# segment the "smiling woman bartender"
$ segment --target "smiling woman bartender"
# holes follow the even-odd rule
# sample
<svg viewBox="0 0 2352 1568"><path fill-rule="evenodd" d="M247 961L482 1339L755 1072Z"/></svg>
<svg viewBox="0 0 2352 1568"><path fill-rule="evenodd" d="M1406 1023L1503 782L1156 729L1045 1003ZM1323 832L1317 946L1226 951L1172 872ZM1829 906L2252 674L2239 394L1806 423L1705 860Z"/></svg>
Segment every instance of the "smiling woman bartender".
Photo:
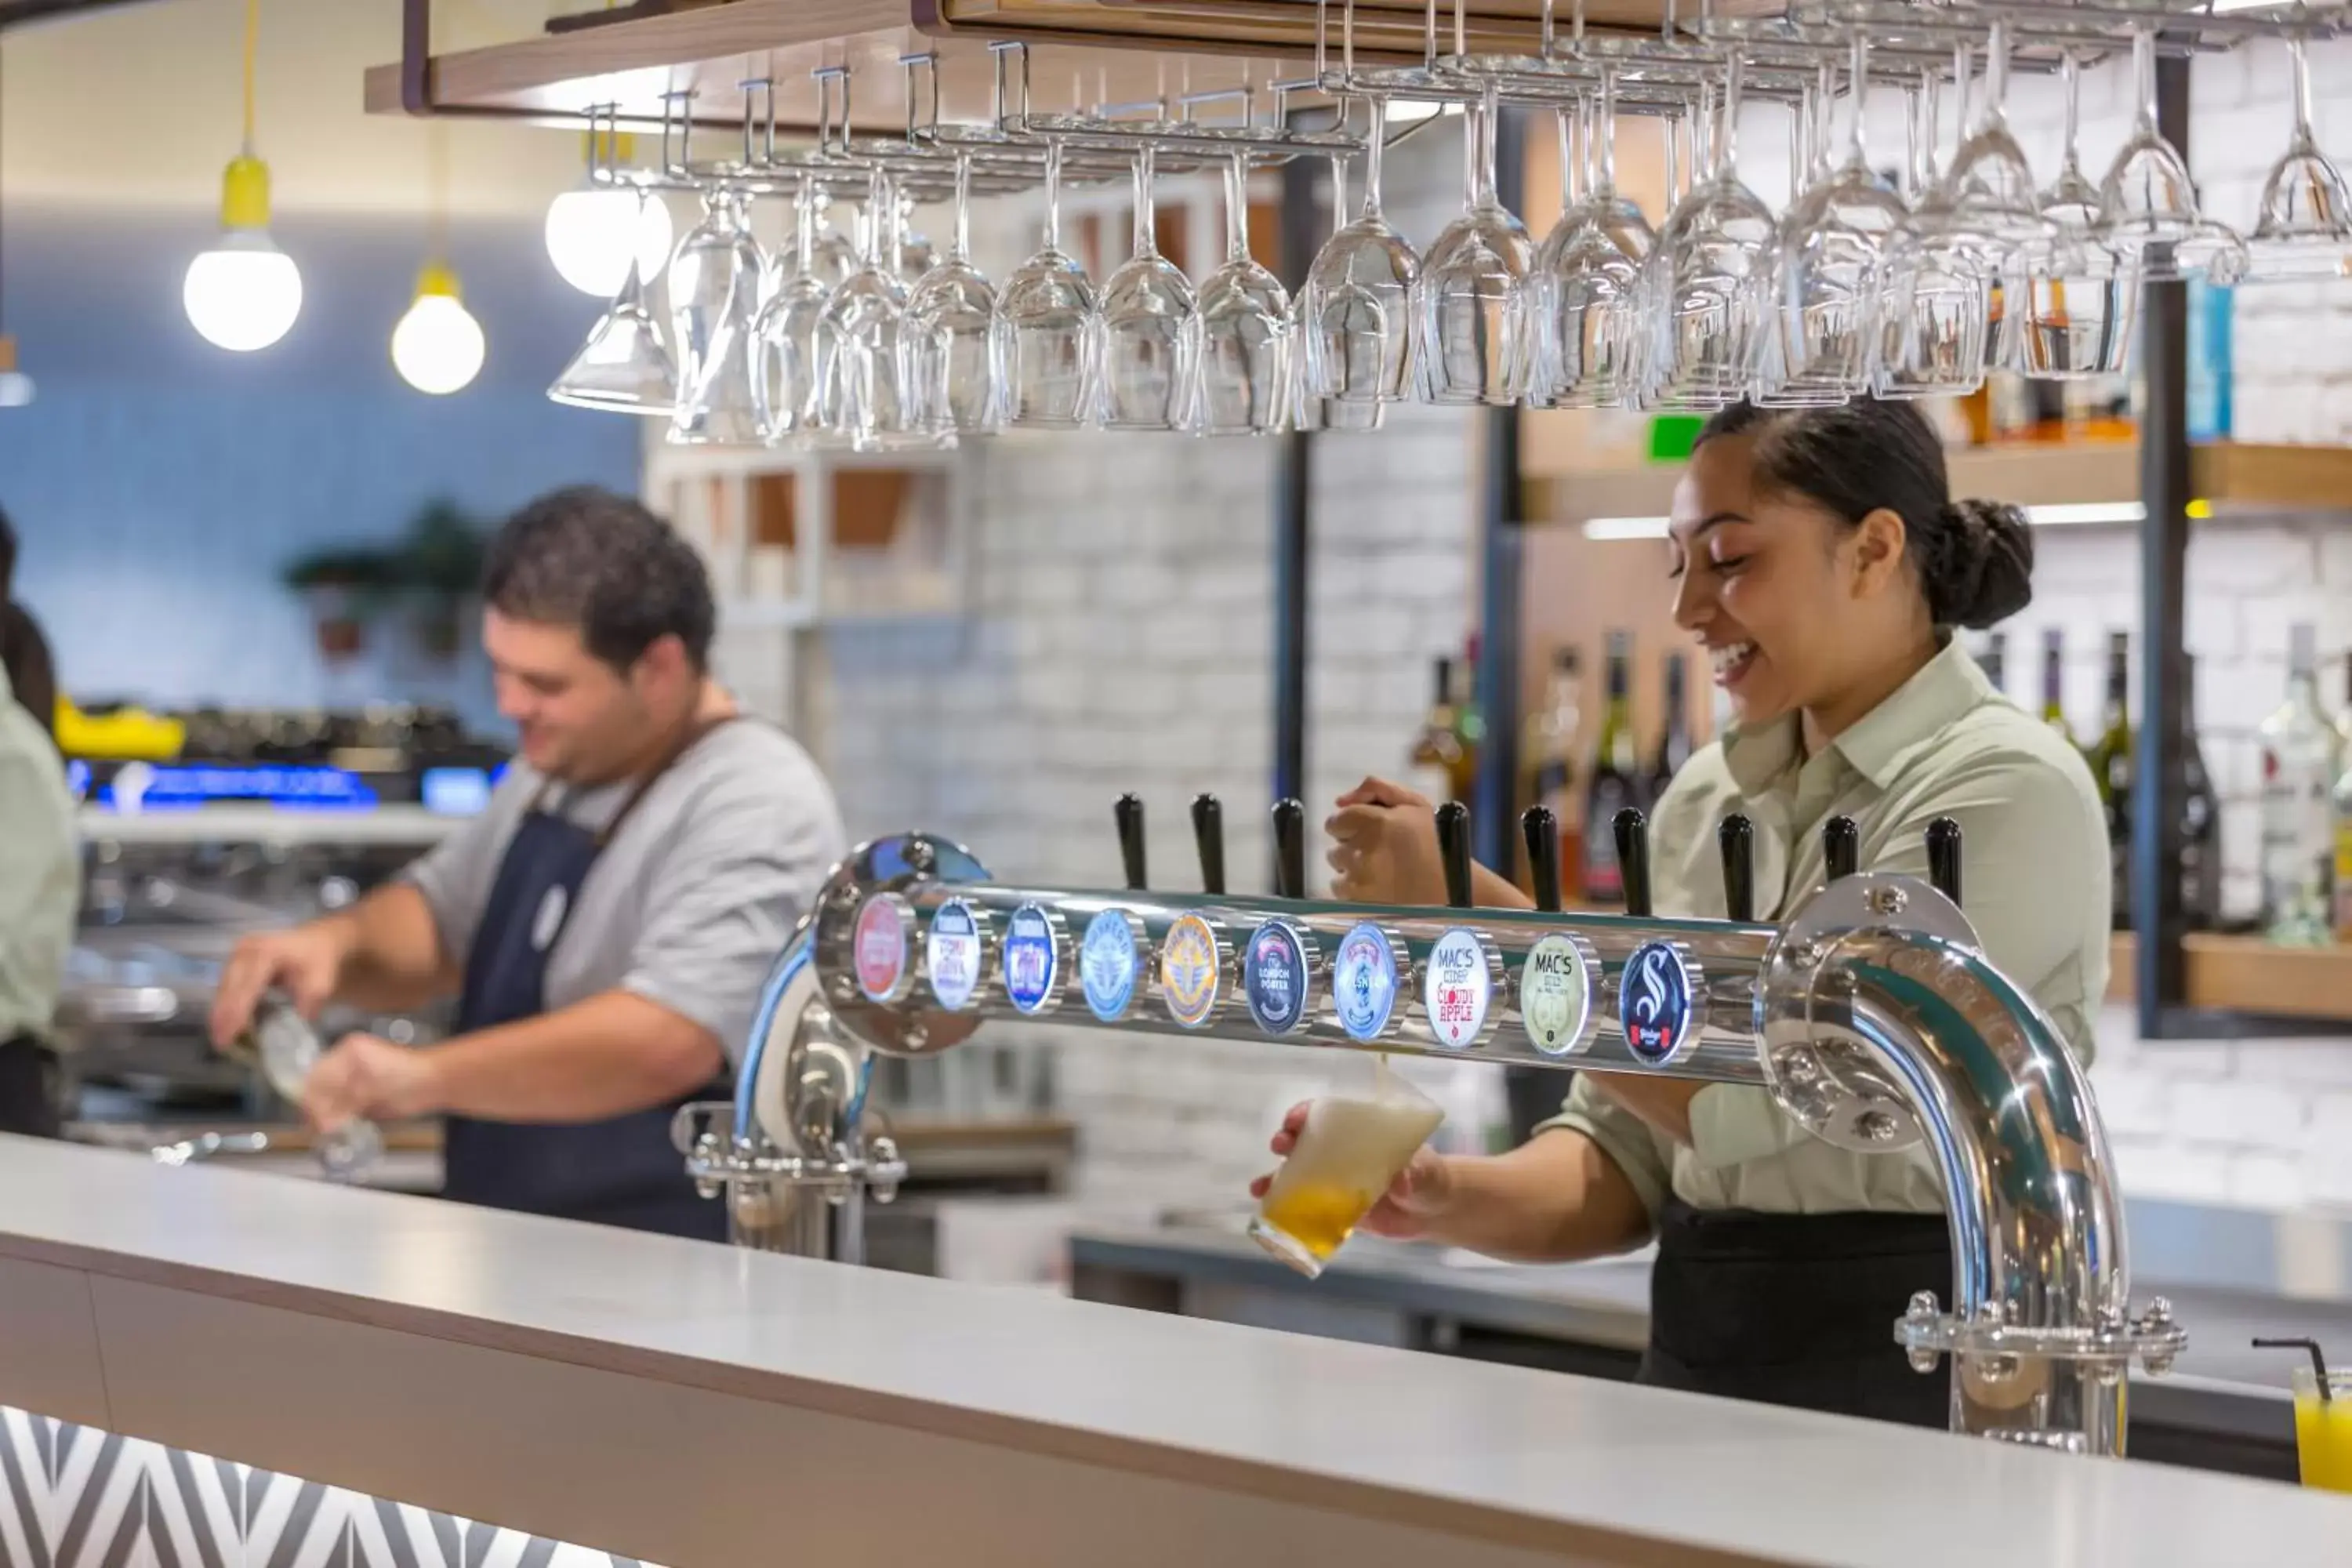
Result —
<svg viewBox="0 0 2352 1568"><path fill-rule="evenodd" d="M688 544L634 500L577 489L547 496L508 521L488 552L484 635L501 710L518 727L520 752L482 815L350 910L241 943L225 971L211 1023L218 1041L239 1034L266 988L281 985L306 1013L337 996L376 1008L408 1007L455 990L457 1033L441 1045L411 1050L363 1034L346 1037L312 1068L303 1110L324 1131L356 1117L446 1116L446 1196L496 1206L723 1240L723 1205L698 1200L667 1134L673 1110L698 1092L730 1093L715 1082L746 1037L766 972L846 842L833 794L809 757L781 731L743 719L706 668L715 612L704 567Z"/></svg>
<svg viewBox="0 0 2352 1568"><path fill-rule="evenodd" d="M2041 1001L2081 1058L2092 1054L2090 1011L2105 988L2110 867L2101 811L2085 764L2061 738L1996 693L1950 631L1996 623L2029 601L2032 538L2015 509L1949 499L1941 446L1912 405L1868 401L1785 413L1737 405L1709 421L1675 498L1668 553L1676 621L1705 646L1735 717L1724 737L1696 754L1658 802L1653 821L1655 910L1663 916L1725 916L1715 826L1734 811L1755 823L1757 904L1769 920L1825 878L1819 828L1834 814L1857 820L1864 868L1926 876L1925 827L1946 816L1963 826L1969 917L1993 961ZM1866 1156L1813 1139L1780 1113L1764 1089L1588 1071L1579 1075L1563 1112L1516 1152L1494 1158L1420 1155L1369 1218L1369 1228L1516 1258L1560 1261L1619 1251L1655 1236L1651 1336L1639 1375L1651 1384L1928 1425L1946 1424L1945 1382L1912 1372L1890 1331L1916 1289L1950 1290L1953 1278L1940 1187L1926 1150ZM1330 825L1339 896L1371 901L1435 905L1444 889L1428 801L1374 779L1342 799ZM1508 881L1480 868L1478 902L1526 907ZM1297 1128L1296 1111L1274 1144L1286 1153Z"/></svg>

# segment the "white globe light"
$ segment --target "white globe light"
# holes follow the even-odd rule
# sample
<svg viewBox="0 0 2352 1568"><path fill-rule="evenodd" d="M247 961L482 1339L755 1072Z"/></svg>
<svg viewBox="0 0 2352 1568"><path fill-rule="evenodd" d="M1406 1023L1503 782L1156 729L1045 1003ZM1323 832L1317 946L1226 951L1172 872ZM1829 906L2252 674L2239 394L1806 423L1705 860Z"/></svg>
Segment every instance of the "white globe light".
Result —
<svg viewBox="0 0 2352 1568"><path fill-rule="evenodd" d="M268 347L287 335L299 313L303 294L300 274L292 258L278 249L264 230L235 229L224 233L215 246L193 258L184 280L184 307L193 326L208 342L230 352L249 353Z"/></svg>
<svg viewBox="0 0 2352 1568"><path fill-rule="evenodd" d="M545 240L550 258L564 280L583 292L602 299L613 298L627 281L633 260L648 279L657 274L667 261L673 230L667 208L659 199L625 187L595 186L562 192L551 201L545 219Z"/></svg>
<svg viewBox="0 0 2352 1568"><path fill-rule="evenodd" d="M428 280L394 330L389 349L397 372L414 388L436 396L455 393L471 383L484 364L487 345L484 331L458 300L452 284L446 288L436 287L429 268Z"/></svg>

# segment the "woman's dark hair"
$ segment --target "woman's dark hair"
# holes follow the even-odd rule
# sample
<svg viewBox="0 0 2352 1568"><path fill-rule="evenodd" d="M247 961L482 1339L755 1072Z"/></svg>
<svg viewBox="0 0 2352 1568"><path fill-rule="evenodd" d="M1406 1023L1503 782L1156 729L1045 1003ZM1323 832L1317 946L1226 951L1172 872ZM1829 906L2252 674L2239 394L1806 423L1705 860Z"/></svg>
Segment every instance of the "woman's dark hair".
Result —
<svg viewBox="0 0 2352 1568"><path fill-rule="evenodd" d="M2031 601L2033 545L2030 526L2018 508L2002 502L1951 499L1942 443L1913 404L1858 398L1839 405L1777 410L1741 402L1720 410L1703 426L1697 444L1719 437L1750 437L1756 475L1769 489L1810 499L1854 526L1875 509L1894 511L1906 526L1907 547L1933 622L1939 626L1988 627L2024 608Z"/></svg>
<svg viewBox="0 0 2352 1568"><path fill-rule="evenodd" d="M54 658L44 634L29 612L10 597L17 550L16 532L5 512L0 512L0 665L15 700L34 715L45 731L54 734L57 692Z"/></svg>
<svg viewBox="0 0 2352 1568"><path fill-rule="evenodd" d="M589 653L624 673L662 636L676 635L696 670L705 668L716 620L713 595L702 559L668 524L632 499L595 487L561 489L535 500L508 520L489 543L484 583L485 602L503 615L521 620L577 627Z"/></svg>

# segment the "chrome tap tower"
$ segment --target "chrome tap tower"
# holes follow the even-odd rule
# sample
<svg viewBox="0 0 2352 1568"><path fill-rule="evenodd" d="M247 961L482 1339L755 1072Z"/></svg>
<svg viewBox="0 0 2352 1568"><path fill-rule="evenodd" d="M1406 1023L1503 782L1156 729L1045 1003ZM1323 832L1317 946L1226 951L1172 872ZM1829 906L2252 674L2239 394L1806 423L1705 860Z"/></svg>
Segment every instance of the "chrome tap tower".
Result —
<svg viewBox="0 0 2352 1568"><path fill-rule="evenodd" d="M1278 897L1226 895L1214 801L1195 802L1205 893L1142 891L1141 814L1130 796L1118 813L1129 889L1082 891L997 885L963 847L919 833L868 843L835 871L779 962L741 1068L735 1104L682 1112L678 1139L697 1175L728 1193L739 1241L777 1250L854 1259L858 1208L870 1184L887 1195L904 1173L892 1150L862 1131L872 1052L918 1056L951 1049L991 1020L1048 1019L1118 1030L1692 1079L1763 1088L1799 1125L1840 1147L1888 1155L1925 1142L1943 1180L1956 1264L1949 1312L1926 1292L1891 1330L1924 1373L1949 1355L1953 1430L2080 1453L2122 1454L2128 1370L2165 1371L2184 1342L2165 1302L2131 1313L2123 1217L2102 1128L2084 1071L2038 1004L1987 960L1958 904L1958 829L1941 821L1928 834L1932 881L1855 871L1857 837L1843 818L1828 826L1828 884L1796 901L1784 923L1651 918L1640 814L1614 824L1627 875L1627 914L1560 914L1555 877L1539 878L1537 910L1470 910L1466 816L1457 805L1438 815L1453 908L1373 908L1306 900L1298 804L1276 806ZM1722 830L1728 909L1749 912L1748 824L1735 816ZM1533 866L1557 868L1556 830L1540 809L1527 819Z"/></svg>

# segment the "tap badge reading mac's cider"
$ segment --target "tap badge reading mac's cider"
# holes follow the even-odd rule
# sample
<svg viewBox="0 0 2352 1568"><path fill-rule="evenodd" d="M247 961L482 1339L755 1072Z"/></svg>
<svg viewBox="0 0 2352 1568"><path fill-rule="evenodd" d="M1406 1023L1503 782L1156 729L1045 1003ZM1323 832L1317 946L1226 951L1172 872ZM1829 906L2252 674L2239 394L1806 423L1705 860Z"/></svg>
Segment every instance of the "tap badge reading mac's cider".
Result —
<svg viewBox="0 0 2352 1568"><path fill-rule="evenodd" d="M940 1006L948 1011L961 1011L970 1005L979 982L982 944L978 919L971 907L961 899L950 899L934 912L927 939L927 964L931 990Z"/></svg>
<svg viewBox="0 0 2352 1568"><path fill-rule="evenodd" d="M1441 1045L1458 1049L1473 1045L1484 1029L1491 998L1492 981L1486 947L1475 932L1462 927L1445 931L1431 949L1423 976L1423 1006L1432 1032Z"/></svg>
<svg viewBox="0 0 2352 1568"><path fill-rule="evenodd" d="M1045 910L1035 903L1024 903L1009 918L1002 945L1003 979L1008 999L1024 1015L1041 1013L1055 1000L1058 977L1059 953L1054 928Z"/></svg>
<svg viewBox="0 0 2352 1568"><path fill-rule="evenodd" d="M1669 942L1653 942L1636 949L1627 961L1620 981L1620 1013L1623 1037L1630 1051L1642 1061L1654 1066L1667 1065L1685 1050L1694 1032L1696 989L1687 962L1679 949Z"/></svg>
<svg viewBox="0 0 2352 1568"><path fill-rule="evenodd" d="M1244 992L1252 1017L1262 1030L1271 1035L1286 1035L1299 1026L1308 1010L1307 961L1298 937L1286 922L1270 920L1255 930L1245 948L1243 964Z"/></svg>
<svg viewBox="0 0 2352 1568"><path fill-rule="evenodd" d="M1361 1043L1378 1039L1388 1027L1399 983L1399 969L1394 949L1386 932L1380 926L1366 921L1352 928L1340 942L1331 970L1331 986L1335 1011L1346 1033Z"/></svg>
<svg viewBox="0 0 2352 1568"><path fill-rule="evenodd" d="M1214 931L1202 917L1187 913L1171 924L1160 948L1160 984L1171 1017L1182 1027L1196 1028L1207 1023L1215 1010L1222 977L1219 947Z"/></svg>
<svg viewBox="0 0 2352 1568"><path fill-rule="evenodd" d="M1101 1022L1115 1023L1125 1016L1132 1004L1140 964L1134 917L1120 909L1100 910L1089 922L1080 945L1078 966L1083 989L1089 1010Z"/></svg>
<svg viewBox="0 0 2352 1568"><path fill-rule="evenodd" d="M1528 949L1519 976L1519 1006L1524 1026L1531 1044L1541 1053L1557 1056L1572 1053L1583 1040L1592 1005L1592 972L1581 948L1567 936L1553 934L1542 937Z"/></svg>

